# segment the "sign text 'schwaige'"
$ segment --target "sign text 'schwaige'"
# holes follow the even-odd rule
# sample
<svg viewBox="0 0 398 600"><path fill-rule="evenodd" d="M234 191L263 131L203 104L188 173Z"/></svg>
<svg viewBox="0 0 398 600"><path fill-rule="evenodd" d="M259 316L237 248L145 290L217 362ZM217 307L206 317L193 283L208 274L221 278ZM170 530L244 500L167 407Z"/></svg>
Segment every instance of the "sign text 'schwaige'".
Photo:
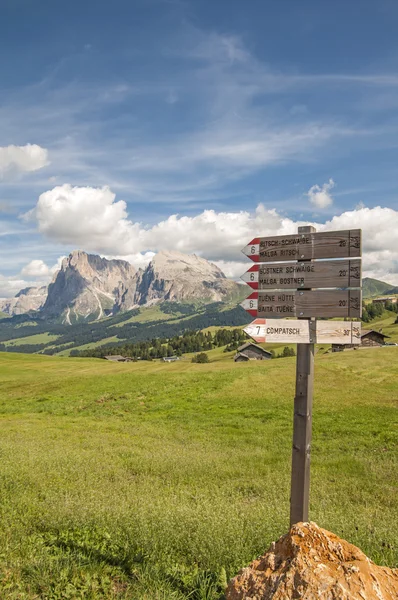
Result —
<svg viewBox="0 0 398 600"><path fill-rule="evenodd" d="M353 260L344 260L309 262L287 263L283 262L271 264L266 263L254 265L240 278L254 289L262 290L273 289L318 288L348 288L361 287L361 260L355 259Z"/></svg>
<svg viewBox="0 0 398 600"><path fill-rule="evenodd" d="M276 236L264 238L254 238L242 251L255 262L272 262L282 260L309 260L316 259L361 257L361 230L349 230L329 232L301 234L282 236Z"/></svg>

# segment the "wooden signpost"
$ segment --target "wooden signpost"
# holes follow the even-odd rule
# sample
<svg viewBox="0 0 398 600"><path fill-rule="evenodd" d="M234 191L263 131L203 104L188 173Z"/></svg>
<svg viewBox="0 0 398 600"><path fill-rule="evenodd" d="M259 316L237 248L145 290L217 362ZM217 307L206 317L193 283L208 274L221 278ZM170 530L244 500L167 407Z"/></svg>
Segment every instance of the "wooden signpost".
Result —
<svg viewBox="0 0 398 600"><path fill-rule="evenodd" d="M356 322L334 321L316 321L312 322L307 319L297 320L257 318L249 325L243 329L248 335L258 343L298 343L341 344L356 345L360 344L361 338L361 324Z"/></svg>
<svg viewBox="0 0 398 600"><path fill-rule="evenodd" d="M260 293L254 292L240 304L252 316L269 318L282 316L289 317L316 318L349 317L360 317L362 305L361 298L361 290L302 290L298 291L272 291Z"/></svg>
<svg viewBox="0 0 398 600"><path fill-rule="evenodd" d="M257 318L243 330L257 342L297 343L296 388L294 403L290 515L290 524L309 520L310 460L312 428L312 405L314 370L314 343L333 343L354 345L360 343L361 327L357 322L316 321L316 317L360 317L362 313L361 278L361 230L352 230L316 233L314 226L299 227L297 234L293 235L254 238L242 251L255 263L276 263L254 265L241 278L255 291L240 305L250 314Z"/></svg>
<svg viewBox="0 0 398 600"><path fill-rule="evenodd" d="M348 288L361 286L361 259L343 260L309 262L299 262L295 263L283 262L284 263L254 265L241 277L252 289L257 290L308 288Z"/></svg>
<svg viewBox="0 0 398 600"><path fill-rule="evenodd" d="M359 257L361 256L361 229L330 232L315 233L315 228L314 231L308 232L301 231L297 234L291 235L262 238L255 238L241 251L255 262L269 262L295 260L325 259Z"/></svg>

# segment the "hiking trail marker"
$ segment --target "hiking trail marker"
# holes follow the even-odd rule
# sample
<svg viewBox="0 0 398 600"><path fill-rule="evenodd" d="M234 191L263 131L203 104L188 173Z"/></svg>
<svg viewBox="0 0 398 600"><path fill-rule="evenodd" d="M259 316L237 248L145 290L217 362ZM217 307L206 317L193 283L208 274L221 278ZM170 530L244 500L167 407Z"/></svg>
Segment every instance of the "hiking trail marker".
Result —
<svg viewBox="0 0 398 600"><path fill-rule="evenodd" d="M361 324L353 321L316 321L316 318L347 317L360 318L362 313L361 266L361 229L318 233L313 226L298 227L298 234L255 238L241 251L255 263L241 278L254 290L240 305L256 319L243 330L258 343L297 343L296 388L294 403L291 485L290 510L290 524L309 520L310 461L312 429L312 413L314 366L314 343L358 345L361 339Z"/></svg>
<svg viewBox="0 0 398 600"><path fill-rule="evenodd" d="M361 338L361 324L356 322L334 321L312 321L305 319L299 320L273 319L267 319L257 318L249 325L243 329L247 334L258 343L295 343L344 344L355 345L360 344Z"/></svg>

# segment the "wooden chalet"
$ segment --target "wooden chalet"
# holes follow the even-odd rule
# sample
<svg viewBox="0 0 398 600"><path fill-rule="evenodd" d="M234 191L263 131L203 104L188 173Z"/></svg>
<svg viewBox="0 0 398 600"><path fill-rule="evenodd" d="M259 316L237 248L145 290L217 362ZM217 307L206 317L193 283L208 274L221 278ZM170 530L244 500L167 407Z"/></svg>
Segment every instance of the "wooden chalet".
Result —
<svg viewBox="0 0 398 600"><path fill-rule="evenodd" d="M108 355L103 357L105 358L103 359L113 362L132 362L132 360L130 357L126 357L119 355Z"/></svg>
<svg viewBox="0 0 398 600"><path fill-rule="evenodd" d="M252 359L249 358L249 357L242 353L238 352L234 357L234 361L237 362L246 362Z"/></svg>
<svg viewBox="0 0 398 600"><path fill-rule="evenodd" d="M363 329L361 333L361 344L350 345L332 344L332 351L335 352L342 351L345 349L349 349L361 347L379 347L385 345L385 341L388 336L379 331Z"/></svg>
<svg viewBox="0 0 398 600"><path fill-rule="evenodd" d="M264 360L272 358L272 354L268 351L259 346L252 342L247 342L241 346L237 349L237 353L234 357L234 362L239 362L251 360Z"/></svg>
<svg viewBox="0 0 398 600"><path fill-rule="evenodd" d="M169 357L164 357L161 359L165 362L174 362L180 359L179 358L178 356L171 356Z"/></svg>
<svg viewBox="0 0 398 600"><path fill-rule="evenodd" d="M384 304L384 305L388 303L389 302L393 304L396 304L398 301L398 297L396 296L392 296L388 297L382 297L376 298L372 300L373 303Z"/></svg>

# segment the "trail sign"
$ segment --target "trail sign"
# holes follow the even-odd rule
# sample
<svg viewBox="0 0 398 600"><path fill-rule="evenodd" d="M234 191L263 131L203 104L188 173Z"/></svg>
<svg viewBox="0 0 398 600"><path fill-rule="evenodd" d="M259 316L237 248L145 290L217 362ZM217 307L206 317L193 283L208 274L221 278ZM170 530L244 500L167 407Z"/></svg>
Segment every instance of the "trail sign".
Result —
<svg viewBox="0 0 398 600"><path fill-rule="evenodd" d="M361 259L355 260L344 260L309 262L298 262L294 263L284 262L272 264L255 264L240 278L254 290L285 289L310 288L361 288Z"/></svg>
<svg viewBox="0 0 398 600"><path fill-rule="evenodd" d="M292 320L284 319L266 319L258 318L243 329L248 335L258 343L320 343L329 344L333 343L353 345L360 344L361 338L361 324L357 322L329 321Z"/></svg>
<svg viewBox="0 0 398 600"><path fill-rule="evenodd" d="M318 317L322 318L329 317L360 317L362 311L361 290L305 290L301 291L288 291L254 292L240 304L251 316L268 318L277 317L300 317L305 318Z"/></svg>
<svg viewBox="0 0 398 600"><path fill-rule="evenodd" d="M349 230L315 233L316 232L300 233L292 235L255 238L241 251L255 262L273 262L277 261L325 259L359 257L361 256L361 230L358 229L354 230Z"/></svg>
<svg viewBox="0 0 398 600"><path fill-rule="evenodd" d="M324 260L329 259L353 259L361 257L361 229L317 233L313 226L298 227L298 234L292 235L254 238L242 251L255 263L274 263L253 266L242 278L255 291L240 305L250 314L257 318L243 330L258 342L297 343L296 386L294 402L291 485L290 504L290 524L309 521L310 460L311 452L313 387L314 375L314 343L360 344L361 324L350 322L316 321L316 317L360 317L362 310L361 277L361 260ZM297 321L280 317L300 317Z"/></svg>

